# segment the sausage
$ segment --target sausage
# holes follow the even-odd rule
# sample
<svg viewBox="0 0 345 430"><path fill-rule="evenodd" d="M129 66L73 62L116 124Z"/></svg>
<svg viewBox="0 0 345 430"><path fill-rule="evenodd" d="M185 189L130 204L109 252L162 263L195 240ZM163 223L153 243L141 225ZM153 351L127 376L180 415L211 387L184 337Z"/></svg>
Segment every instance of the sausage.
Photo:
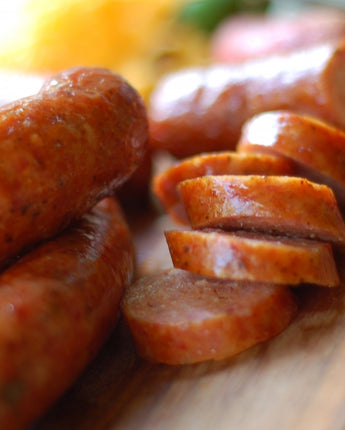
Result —
<svg viewBox="0 0 345 430"><path fill-rule="evenodd" d="M291 321L296 314L297 306L290 289L283 285L266 284L247 282L238 282L209 278L178 269L171 269L139 280L127 289L121 304L124 317L131 331L139 354L147 360L175 365L195 363L206 360L220 360L234 355L260 342L266 341L281 332Z"/></svg>
<svg viewBox="0 0 345 430"><path fill-rule="evenodd" d="M119 76L103 68L77 68L62 72L45 83L38 94L15 101L0 108L0 196L0 265L4 265L5 261L37 243L52 236L68 226L72 219L79 217L98 201L114 192L134 171L139 163L145 150L148 136L146 111L140 96Z"/></svg>
<svg viewBox="0 0 345 430"><path fill-rule="evenodd" d="M296 14L292 15L273 14L263 15L238 14L224 20L217 28L210 41L210 57L215 62L227 62L236 63L250 60L256 58L290 52L297 49L305 48L325 42L345 39L345 14L341 9L333 10L329 8L315 8L300 11Z"/></svg>
<svg viewBox="0 0 345 430"><path fill-rule="evenodd" d="M324 183L332 188L341 207L345 207L345 132L326 123L304 115L300 115L293 112L281 112L277 111L259 114L247 121L243 127L237 148L241 152L271 153L286 157L295 163L296 173L320 183Z"/></svg>
<svg viewBox="0 0 345 430"><path fill-rule="evenodd" d="M20 430L41 415L75 380L97 353L117 321L120 300L124 290L132 280L134 252L131 235L120 208L115 200L109 199L101 203L60 235L36 248L14 264L0 275L0 428L8 430Z"/></svg>
<svg viewBox="0 0 345 430"><path fill-rule="evenodd" d="M180 183L178 187L179 192L193 229L214 228L219 228L227 230L252 230L265 233L291 236L314 239L330 242L339 246L345 247L345 225L333 192L327 185L320 185L303 178L287 176L233 175L227 175L215 176L211 175L187 180Z"/></svg>
<svg viewBox="0 0 345 430"><path fill-rule="evenodd" d="M196 153L235 149L244 122L256 114L266 111L277 110L291 110L320 118L340 128L345 128L345 105L343 93L338 89L342 87L345 64L345 45L329 43L284 55L249 62L239 65L212 65L202 68L191 68L168 75L159 82L153 92L149 103L150 141L153 148L166 150L177 157L182 158Z"/></svg>
<svg viewBox="0 0 345 430"><path fill-rule="evenodd" d="M339 278L333 255L331 244L305 239L278 237L274 237L270 235L247 232L236 232L228 233L221 230L201 231L180 231L173 230L164 232L174 267L205 275L235 280L242 280L259 282L280 283L295 286L304 283L333 287L339 285Z"/></svg>
<svg viewBox="0 0 345 430"><path fill-rule="evenodd" d="M161 205L174 221L187 225L189 221L179 196L177 189L178 184L184 180L205 175L244 174L290 175L294 174L294 163L284 157L281 157L267 154L243 153L239 153L232 151L218 151L220 152L199 154L179 161L169 168L164 170L153 177L152 184L152 189L155 196Z"/></svg>

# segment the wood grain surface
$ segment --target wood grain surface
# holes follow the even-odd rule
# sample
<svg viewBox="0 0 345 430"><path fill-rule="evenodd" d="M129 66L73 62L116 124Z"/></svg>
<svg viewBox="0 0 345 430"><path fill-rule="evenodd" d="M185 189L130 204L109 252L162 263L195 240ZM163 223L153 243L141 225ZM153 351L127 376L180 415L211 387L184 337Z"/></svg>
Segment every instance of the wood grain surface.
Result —
<svg viewBox="0 0 345 430"><path fill-rule="evenodd" d="M305 286L294 290L298 298L300 307L297 317L285 331L271 341L258 345L228 360L185 366L171 366L151 364L137 356L126 326L121 319L109 340L95 360L74 385L32 430L207 430L211 429L224 430L234 429L249 430L343 430L345 426L345 294L343 287L330 289ZM164 215L154 219L144 216L133 226L138 253L138 277L171 266L169 255L162 232L170 227L170 222ZM345 273L342 263L345 257L339 256L339 270Z"/></svg>

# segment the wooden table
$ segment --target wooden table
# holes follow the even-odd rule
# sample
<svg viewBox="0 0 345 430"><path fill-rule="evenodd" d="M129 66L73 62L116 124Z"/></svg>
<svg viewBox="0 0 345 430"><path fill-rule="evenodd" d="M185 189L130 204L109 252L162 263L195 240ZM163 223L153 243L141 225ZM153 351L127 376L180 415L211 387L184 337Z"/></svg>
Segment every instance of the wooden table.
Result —
<svg viewBox="0 0 345 430"><path fill-rule="evenodd" d="M121 320L108 342L95 360L78 381L32 430L227 430L343 430L345 426L345 292L343 288L322 288L304 287L297 290L300 306L299 314L288 329L271 341L252 348L228 360L188 366L171 366L150 364L139 358L136 354L126 327ZM168 253L162 233L170 225L166 217L160 217L152 224L145 224L145 218L136 232L140 275L158 270L172 264L167 257Z"/></svg>

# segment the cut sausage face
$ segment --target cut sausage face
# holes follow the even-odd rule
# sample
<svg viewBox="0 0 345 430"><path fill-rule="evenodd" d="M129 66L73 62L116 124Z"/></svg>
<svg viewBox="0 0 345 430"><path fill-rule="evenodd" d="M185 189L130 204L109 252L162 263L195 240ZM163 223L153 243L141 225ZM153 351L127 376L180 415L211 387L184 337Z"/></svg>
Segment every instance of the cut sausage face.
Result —
<svg viewBox="0 0 345 430"><path fill-rule="evenodd" d="M167 231L165 234L174 267L205 275L236 280L245 280L249 281L281 283L292 285L307 283L323 286L337 286L340 282L330 244L310 240L296 239L244 232L230 233L214 230L212 231Z"/></svg>
<svg viewBox="0 0 345 430"><path fill-rule="evenodd" d="M151 361L172 364L184 364L210 360L217 360L232 356L258 343L266 340L280 333L290 322L296 313L297 307L291 291L285 286L279 285L229 281L205 277L178 269L173 269L148 277L142 278L128 288L122 302L123 314L130 328L139 353L143 357Z"/></svg>
<svg viewBox="0 0 345 430"><path fill-rule="evenodd" d="M237 147L240 152L266 152L287 157L297 163L299 174L317 182L328 184L333 189L340 204L345 206L345 132L313 118L296 114L291 112L268 112L256 116L247 122L243 127L242 134Z"/></svg>
<svg viewBox="0 0 345 430"><path fill-rule="evenodd" d="M282 176L234 175L223 175L221 176L206 176L187 180L180 183L178 188L193 229L215 227L227 230L232 229L251 230L284 235L328 241L343 246L345 245L345 225L332 190L327 186L314 183L302 178Z"/></svg>
<svg viewBox="0 0 345 430"><path fill-rule="evenodd" d="M269 154L239 153L231 151L220 152L198 155L182 160L153 178L153 192L163 207L175 221L182 223L188 223L188 218L182 205L177 191L177 187L180 182L187 179L208 175L218 175L231 174L244 175L248 174L269 175L292 175L294 172L294 163L286 158Z"/></svg>

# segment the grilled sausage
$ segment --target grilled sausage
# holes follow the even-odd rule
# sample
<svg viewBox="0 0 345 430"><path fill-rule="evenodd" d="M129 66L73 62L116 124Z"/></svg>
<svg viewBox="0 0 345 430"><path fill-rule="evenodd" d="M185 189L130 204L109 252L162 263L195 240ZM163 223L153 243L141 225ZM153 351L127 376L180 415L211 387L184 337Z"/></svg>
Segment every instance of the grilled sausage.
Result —
<svg viewBox="0 0 345 430"><path fill-rule="evenodd" d="M170 364L188 364L208 360L220 360L236 354L260 342L267 340L281 332L290 322L295 315L297 307L294 297L286 286L278 285L230 281L204 277L196 274L176 269L172 269L139 280L127 289L122 302L122 311L131 331L139 354L148 360Z"/></svg>
<svg viewBox="0 0 345 430"><path fill-rule="evenodd" d="M174 267L205 275L228 279L296 285L303 283L309 283L321 286L338 286L339 278L330 244L312 240L281 237L274 237L270 235L245 232L228 233L220 230L206 231L173 231L165 231L166 238Z"/></svg>
<svg viewBox="0 0 345 430"><path fill-rule="evenodd" d="M301 115L291 112L267 112L256 116L245 123L237 148L241 152L271 153L287 157L295 163L296 172L317 182L324 183L332 188L341 206L345 208L345 133L337 128L310 117Z"/></svg>
<svg viewBox="0 0 345 430"><path fill-rule="evenodd" d="M45 243L28 254L0 275L0 428L8 430L21 430L46 410L74 381L98 351L117 321L119 303L125 287L129 285L133 272L133 261L134 255L130 232L116 201L109 199L103 202L55 239Z"/></svg>
<svg viewBox="0 0 345 430"><path fill-rule="evenodd" d="M193 229L198 229L215 227L227 230L252 230L267 233L314 239L330 242L345 247L345 225L333 192L329 187L311 182L303 178L284 176L230 175L215 176L211 175L187 180L180 183L178 187L179 192Z"/></svg>
<svg viewBox="0 0 345 430"><path fill-rule="evenodd" d="M239 153L231 151L200 154L177 162L171 167L158 174L153 177L152 188L154 194L162 206L176 222L187 224L189 221L183 206L181 203L177 189L178 184L184 180L196 177L207 175L241 174L290 175L294 174L294 164L284 157L280 157L267 154L259 154Z"/></svg>
<svg viewBox="0 0 345 430"><path fill-rule="evenodd" d="M256 114L264 111L288 109L321 118L341 128L345 128L345 105L343 92L339 90L342 85L345 68L345 45L326 44L316 46L309 49L288 54L245 63L241 65L213 65L208 67L189 69L174 73L162 79L154 91L150 100L149 113L152 147L166 150L181 158L198 153L219 150L230 150L235 148L244 122Z"/></svg>
<svg viewBox="0 0 345 430"><path fill-rule="evenodd" d="M46 83L38 94L16 101L0 108L0 265L26 248L61 231L75 218L79 217L103 197L114 194L115 190L132 174L142 157L147 142L147 120L144 106L139 95L120 77L105 69L99 68L78 68L63 72Z"/></svg>
<svg viewBox="0 0 345 430"><path fill-rule="evenodd" d="M305 48L325 42L345 39L345 14L341 9L333 10L329 8L313 7L292 15L280 14L260 15L238 14L223 21L212 36L210 46L210 56L214 62L225 62L238 63L256 58L285 53L298 49Z"/></svg>

